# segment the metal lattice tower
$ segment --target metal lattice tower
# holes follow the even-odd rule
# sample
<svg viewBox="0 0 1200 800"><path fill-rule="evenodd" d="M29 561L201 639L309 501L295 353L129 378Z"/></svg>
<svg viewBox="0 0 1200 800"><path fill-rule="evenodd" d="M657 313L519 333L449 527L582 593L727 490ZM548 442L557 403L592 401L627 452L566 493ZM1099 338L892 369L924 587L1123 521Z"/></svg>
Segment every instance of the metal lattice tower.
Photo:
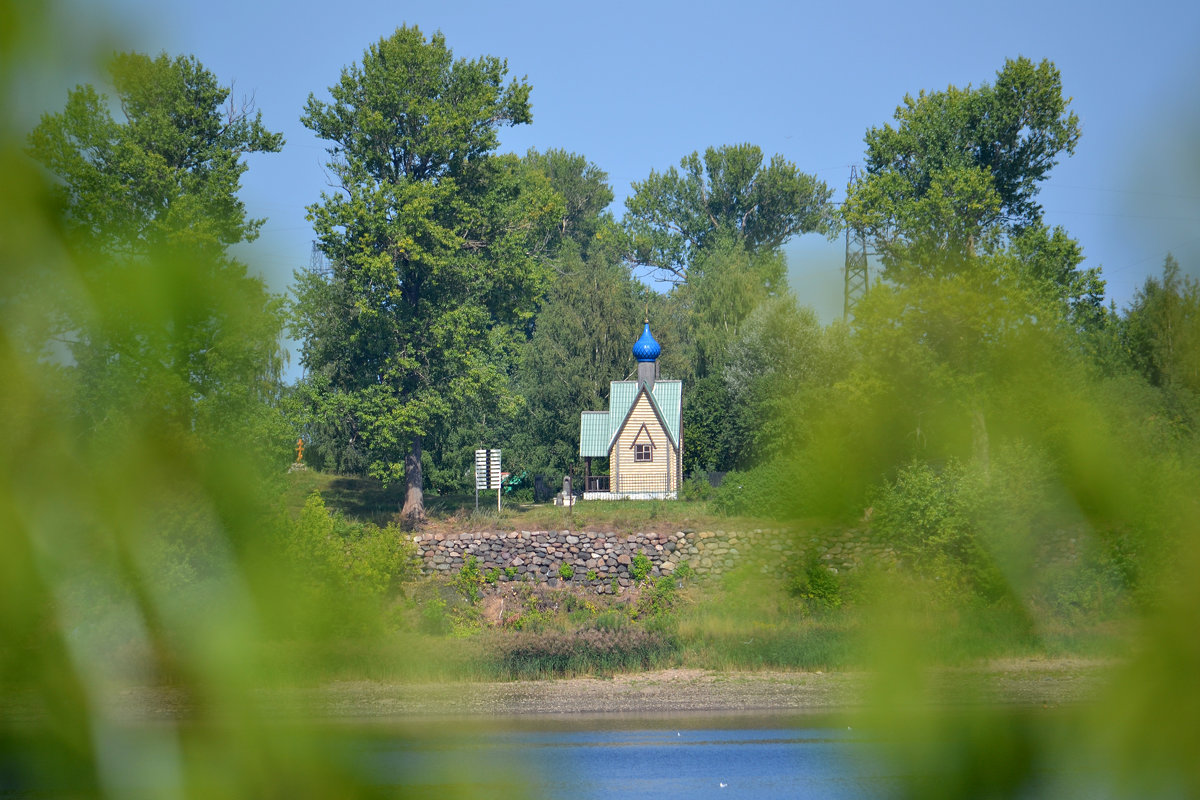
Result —
<svg viewBox="0 0 1200 800"><path fill-rule="evenodd" d="M314 273L321 276L326 277L331 273L331 269L323 253L319 248L318 243L314 240L312 243L309 270Z"/></svg>
<svg viewBox="0 0 1200 800"><path fill-rule="evenodd" d="M848 226L846 230L844 308L843 315L845 320L850 320L857 305L869 292L869 256L873 254L868 251L867 240L862 231L853 229ZM857 167L852 165L848 187L852 187L858 180Z"/></svg>

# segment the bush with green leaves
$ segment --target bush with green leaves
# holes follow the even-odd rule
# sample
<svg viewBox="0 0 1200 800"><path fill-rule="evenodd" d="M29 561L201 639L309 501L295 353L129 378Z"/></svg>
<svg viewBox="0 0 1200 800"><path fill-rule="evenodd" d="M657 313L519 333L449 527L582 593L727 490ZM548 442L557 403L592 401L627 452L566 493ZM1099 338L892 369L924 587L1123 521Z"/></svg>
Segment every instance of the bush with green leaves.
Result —
<svg viewBox="0 0 1200 800"><path fill-rule="evenodd" d="M941 592L948 596L961 591L990 603L1014 596L1028 596L1038 591L1036 576L1039 570L1037 544L1048 533L1070 523L1069 513L1056 506L1047 488L1057 483L1050 461L1032 448L1017 443L998 447L988 463L964 463L952 458L940 466L916 460L907 465L874 497L873 529L896 548L920 575L939 581Z"/></svg>
<svg viewBox="0 0 1200 800"><path fill-rule="evenodd" d="M943 593L955 594L961 591L995 600L1003 591L1003 579L982 537L980 522L985 485L981 473L966 467L953 458L940 468L917 460L900 470L895 480L887 483L874 501L873 528L895 546L919 573L940 583Z"/></svg>
<svg viewBox="0 0 1200 800"><path fill-rule="evenodd" d="M638 617L655 617L668 614L673 610L677 600L677 588L674 578L670 576L662 576L658 580L648 583L644 586L638 599L637 608Z"/></svg>
<svg viewBox="0 0 1200 800"><path fill-rule="evenodd" d="M710 505L714 512L730 516L747 516L777 518L795 517L799 515L799 499L806 493L796 488L802 474L796 465L779 462L773 462L745 471L732 471L727 474L719 487L713 490Z"/></svg>
<svg viewBox="0 0 1200 800"><path fill-rule="evenodd" d="M787 580L787 590L789 595L802 601L812 610L834 608L841 606L843 601L840 578L814 556L809 558L801 569L794 570Z"/></svg>
<svg viewBox="0 0 1200 800"><path fill-rule="evenodd" d="M649 557L643 552L639 552L633 556L630 566L630 576L637 582L641 582L651 572L653 565Z"/></svg>
<svg viewBox="0 0 1200 800"><path fill-rule="evenodd" d="M285 529L283 549L286 556L312 586L319 586L338 592L350 591L362 597L381 598L397 590L402 583L416 577L416 545L393 524L382 529L371 523L360 523L328 510L320 494L314 491L307 499L298 519Z"/></svg>
<svg viewBox="0 0 1200 800"><path fill-rule="evenodd" d="M453 627L451 618L447 611L447 603L439 597L434 596L427 599L420 605L420 628L422 632L435 635L442 635L450 633Z"/></svg>
<svg viewBox="0 0 1200 800"><path fill-rule="evenodd" d="M709 500L715 491L704 473L695 473L681 484L678 495L680 500L689 501L702 501Z"/></svg>
<svg viewBox="0 0 1200 800"><path fill-rule="evenodd" d="M1089 537L1083 546L1083 551L1075 560L1054 562L1038 572L1038 599L1047 605L1054 614L1069 619L1080 617L1110 617L1128 606L1135 598L1131 590L1137 585L1137 554L1133 547L1132 536L1115 534L1104 537Z"/></svg>
<svg viewBox="0 0 1200 800"><path fill-rule="evenodd" d="M477 557L473 556L468 556L453 579L453 584L456 590L472 605L478 602L481 597L481 588L484 582L484 577L480 569Z"/></svg>
<svg viewBox="0 0 1200 800"><path fill-rule="evenodd" d="M559 567L558 574L561 579L565 581L571 580L574 576L575 571L573 566L568 562L562 562Z"/></svg>

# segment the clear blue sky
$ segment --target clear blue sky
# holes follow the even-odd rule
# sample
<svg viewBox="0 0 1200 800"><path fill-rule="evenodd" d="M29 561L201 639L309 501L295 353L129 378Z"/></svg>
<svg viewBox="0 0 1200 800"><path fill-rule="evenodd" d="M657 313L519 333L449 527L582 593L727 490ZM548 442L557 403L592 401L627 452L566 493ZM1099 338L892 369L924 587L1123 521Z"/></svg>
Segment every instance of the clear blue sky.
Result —
<svg viewBox="0 0 1200 800"><path fill-rule="evenodd" d="M241 253L279 291L286 290L292 270L307 265L312 235L303 210L326 188L324 147L297 121L309 92L323 98L343 67L360 59L365 48L403 23L443 32L457 56L495 55L508 59L511 75L529 77L535 122L503 133L504 150L557 147L580 153L607 171L616 194L613 211L620 218L630 183L710 145L751 142L789 159L833 186L840 200L851 164L862 163L864 131L888 121L904 93L991 81L1006 57L1048 58L1058 65L1084 132L1075 155L1055 168L1040 195L1049 223L1062 225L1083 244L1088 266L1102 265L1110 298L1124 307L1147 274L1159 272L1165 252L1173 251L1190 274L1200 276L1200 3L1160 0L1131 4L1083 2L932 3L660 2L368 2L256 1L175 3L158 0L67 0L68 15L88 36L107 29L113 47L192 54L241 94L252 94L268 125L288 138L283 154L253 157L243 194L252 214L269 218L261 238ZM788 246L790 285L826 321L840 313L843 243L809 235ZM62 106L66 87L41 99L49 109Z"/></svg>

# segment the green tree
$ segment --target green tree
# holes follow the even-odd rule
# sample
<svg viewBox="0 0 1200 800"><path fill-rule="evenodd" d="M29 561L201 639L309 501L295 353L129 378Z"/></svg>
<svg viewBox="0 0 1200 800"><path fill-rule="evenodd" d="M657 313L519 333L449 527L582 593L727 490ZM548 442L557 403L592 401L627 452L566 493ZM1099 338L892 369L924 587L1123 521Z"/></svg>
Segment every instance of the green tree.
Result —
<svg viewBox="0 0 1200 800"><path fill-rule="evenodd" d="M86 85L71 90L64 111L45 115L28 137L28 153L54 176L54 197L72 256L80 266L78 283L51 282L48 336L67 349L75 411L94 433L104 428L115 434L151 416L170 415L177 438L222 436L245 442L280 433L273 409L282 361L278 340L282 325L281 302L225 252L230 245L254 240L263 220L249 219L238 195L247 153L279 151L283 136L269 131L249 105L227 103L232 92L194 58L117 54L108 67L123 120L113 119L108 98Z"/></svg>
<svg viewBox="0 0 1200 800"><path fill-rule="evenodd" d="M1190 396L1192 403L1200 399L1200 282L1181 272L1178 261L1169 254L1164 261L1161 277L1149 276L1136 294L1123 320L1123 339L1135 366L1151 384L1175 395Z"/></svg>
<svg viewBox="0 0 1200 800"><path fill-rule="evenodd" d="M563 205L561 218L556 226L560 239L573 241L584 254L593 241L602 238L611 244L614 234L609 216L605 211L614 198L606 173L582 155L552 148L543 153L531 148L524 158L525 162L545 175L553 188L562 198Z"/></svg>
<svg viewBox="0 0 1200 800"><path fill-rule="evenodd" d="M246 153L280 151L283 135L270 132L248 103L235 104L228 89L193 57L124 53L116 56L108 67L123 121L113 119L108 98L87 85L70 91L64 111L45 115L29 137L29 153L55 175L65 224L86 250L138 256L167 249L222 256L228 246L255 238L264 220L248 218L238 193Z"/></svg>
<svg viewBox="0 0 1200 800"><path fill-rule="evenodd" d="M847 223L873 239L895 291L885 292L864 314L871 318L859 326L876 347L892 350L893 365L879 364L888 373L921 363L941 385L926 395L954 405L970 423L972 452L986 466L989 450L987 412L991 380L1015 343L1030 330L1066 323L1082 332L1105 324L1099 269L1083 270L1081 248L1061 230L1045 226L1036 197L1039 186L1062 154L1072 154L1079 136L1079 123L1062 91L1061 75L1051 62L1008 60L993 84L908 96L894 114L897 124L867 131L867 175L850 187L843 213ZM913 410L926 419L947 420L947 415L926 408Z"/></svg>
<svg viewBox="0 0 1200 800"><path fill-rule="evenodd" d="M794 453L812 441L814 418L826 405L832 386L847 375L853 363L847 327L839 322L823 330L811 308L799 306L793 294L786 294L762 302L744 321L739 336L732 344L723 374L729 405L745 422L730 428L744 431L747 440L742 448L749 456L741 466L762 463Z"/></svg>
<svg viewBox="0 0 1200 800"><path fill-rule="evenodd" d="M751 252L742 241L733 236L715 237L707 248L695 253L686 283L672 288L665 301L681 341L684 371L678 374L690 382L683 399L684 426L688 433L688 444L684 451L685 469L727 470L746 466L753 458L753 415L731 399L724 371L746 319L763 303L786 295L786 260L780 249Z"/></svg>
<svg viewBox="0 0 1200 800"><path fill-rule="evenodd" d="M360 63L344 69L328 103L310 95L302 122L330 144L330 169L342 189L309 208L321 247L332 263L332 275L298 274L295 331L305 341L301 362L322 387L314 394L318 416L331 405L350 415L372 473L386 480L406 479L405 517L414 521L424 517L422 455L424 437L444 431L462 410L505 394L504 351L531 315L545 284L546 270L539 249L563 217L560 202L543 175L514 157L493 157L500 126L530 122L529 87L522 79L505 83L507 64L499 58L455 59L440 32L427 40L418 28L403 27L368 48Z"/></svg>
<svg viewBox="0 0 1200 800"><path fill-rule="evenodd" d="M1049 228L1041 222L1027 227L1011 237L1007 251L1013 262L1013 270L1019 275L1020 283L1064 313L1065 321L1079 333L1094 336L1101 334L1112 319L1103 306L1105 286L1099 267L1080 269L1084 259L1081 246L1060 227Z"/></svg>
<svg viewBox="0 0 1200 800"><path fill-rule="evenodd" d="M632 366L631 347L637 339L648 290L633 279L621 257L619 232L609 228L606 234L613 244L594 243L585 258L567 251L559 259L560 268L535 323L533 334L524 348L516 380L526 403L519 425L513 427L513 440L531 468L565 472L578 462L580 411L606 408L610 381L625 378Z"/></svg>
<svg viewBox="0 0 1200 800"><path fill-rule="evenodd" d="M1041 184L1063 154L1072 155L1080 135L1079 122L1063 92L1060 72L1049 60L1036 64L1023 57L1007 61L992 84L906 96L894 115L897 124L867 130L866 176L850 187L842 215L848 224L871 238L883 259L886 277L898 282L974 269L979 257L1007 252L1025 286L1061 304L1072 323L1081 328L1100 323L1104 285L1097 269L1080 269L1083 253L1061 228L1047 229L1036 199Z"/></svg>
<svg viewBox="0 0 1200 800"><path fill-rule="evenodd" d="M903 269L951 268L959 258L985 250L1000 235L1015 233L1041 222L1041 209L1035 200L1040 184L1062 153L1072 154L1079 136L1078 117L1067 109L1070 99L1063 97L1060 72L1048 60L1036 65L1024 57L1006 61L994 84L960 89L951 85L945 91L906 96L894 114L897 124L867 130L866 176L850 188L844 213L848 223L872 237L888 260L888 267L897 278Z"/></svg>
<svg viewBox="0 0 1200 800"><path fill-rule="evenodd" d="M519 414L502 421L493 434L503 437L514 467L563 474L578 466L579 413L606 406L609 381L625 377L630 368L630 347L640 333L640 320L650 293L632 277L624 257L627 240L606 209L613 197L606 173L581 155L553 149L542 153L531 149L524 161L544 174L562 200L563 214L553 246L554 278L519 355L513 378L522 400Z"/></svg>
<svg viewBox="0 0 1200 800"><path fill-rule="evenodd" d="M766 300L786 293L786 258L777 248L754 252L735 237L723 236L714 239L708 248L696 253L686 283L672 290L671 299L687 314L686 338L690 346L691 372L697 378L720 373L726 360L728 344L738 336L742 323L751 312Z"/></svg>
<svg viewBox="0 0 1200 800"><path fill-rule="evenodd" d="M633 183L633 194L627 199L624 223L632 242L632 261L651 270L656 277L679 284L687 281L696 253L711 246L716 237L736 238L750 253L775 250L795 234L827 231L831 225L828 202L831 192L825 184L777 154L765 165L760 147L746 144L707 148L702 159L697 151L681 159L680 169L672 167L662 174L652 170L647 180Z"/></svg>
<svg viewBox="0 0 1200 800"><path fill-rule="evenodd" d="M628 199L623 223L630 241L631 262L650 269L652 275L675 284L663 308L671 327L658 326L658 331L674 330L682 346L664 352L681 361L678 376L692 383L684 395L684 425L689 432L685 458L687 469L728 469L748 459L746 422L730 404L722 373L729 346L747 315L762 302L785 291L786 262L780 246L795 234L832 230L828 186L777 154L766 164L761 149L751 144L708 148L702 157L696 151L664 173L651 172Z"/></svg>

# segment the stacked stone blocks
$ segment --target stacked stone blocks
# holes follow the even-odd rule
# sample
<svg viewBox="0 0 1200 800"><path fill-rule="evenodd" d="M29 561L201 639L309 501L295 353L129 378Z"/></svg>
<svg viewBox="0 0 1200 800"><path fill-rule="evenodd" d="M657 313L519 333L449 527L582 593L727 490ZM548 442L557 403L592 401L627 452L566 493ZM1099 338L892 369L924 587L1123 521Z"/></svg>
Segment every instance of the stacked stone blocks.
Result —
<svg viewBox="0 0 1200 800"><path fill-rule="evenodd" d="M687 530L668 533L642 532L627 534L596 531L523 531L426 534L415 537L424 574L454 576L473 555L481 572L496 582L522 581L588 587L605 594L634 586L633 567L637 553L645 554L650 563L649 578L675 574L684 564L699 577L720 575L744 564L768 572L814 554L833 572L852 570L872 557L894 563L897 557L891 549L871 541L864 531L851 529L827 534L798 536L781 529L756 529L747 531Z"/></svg>

